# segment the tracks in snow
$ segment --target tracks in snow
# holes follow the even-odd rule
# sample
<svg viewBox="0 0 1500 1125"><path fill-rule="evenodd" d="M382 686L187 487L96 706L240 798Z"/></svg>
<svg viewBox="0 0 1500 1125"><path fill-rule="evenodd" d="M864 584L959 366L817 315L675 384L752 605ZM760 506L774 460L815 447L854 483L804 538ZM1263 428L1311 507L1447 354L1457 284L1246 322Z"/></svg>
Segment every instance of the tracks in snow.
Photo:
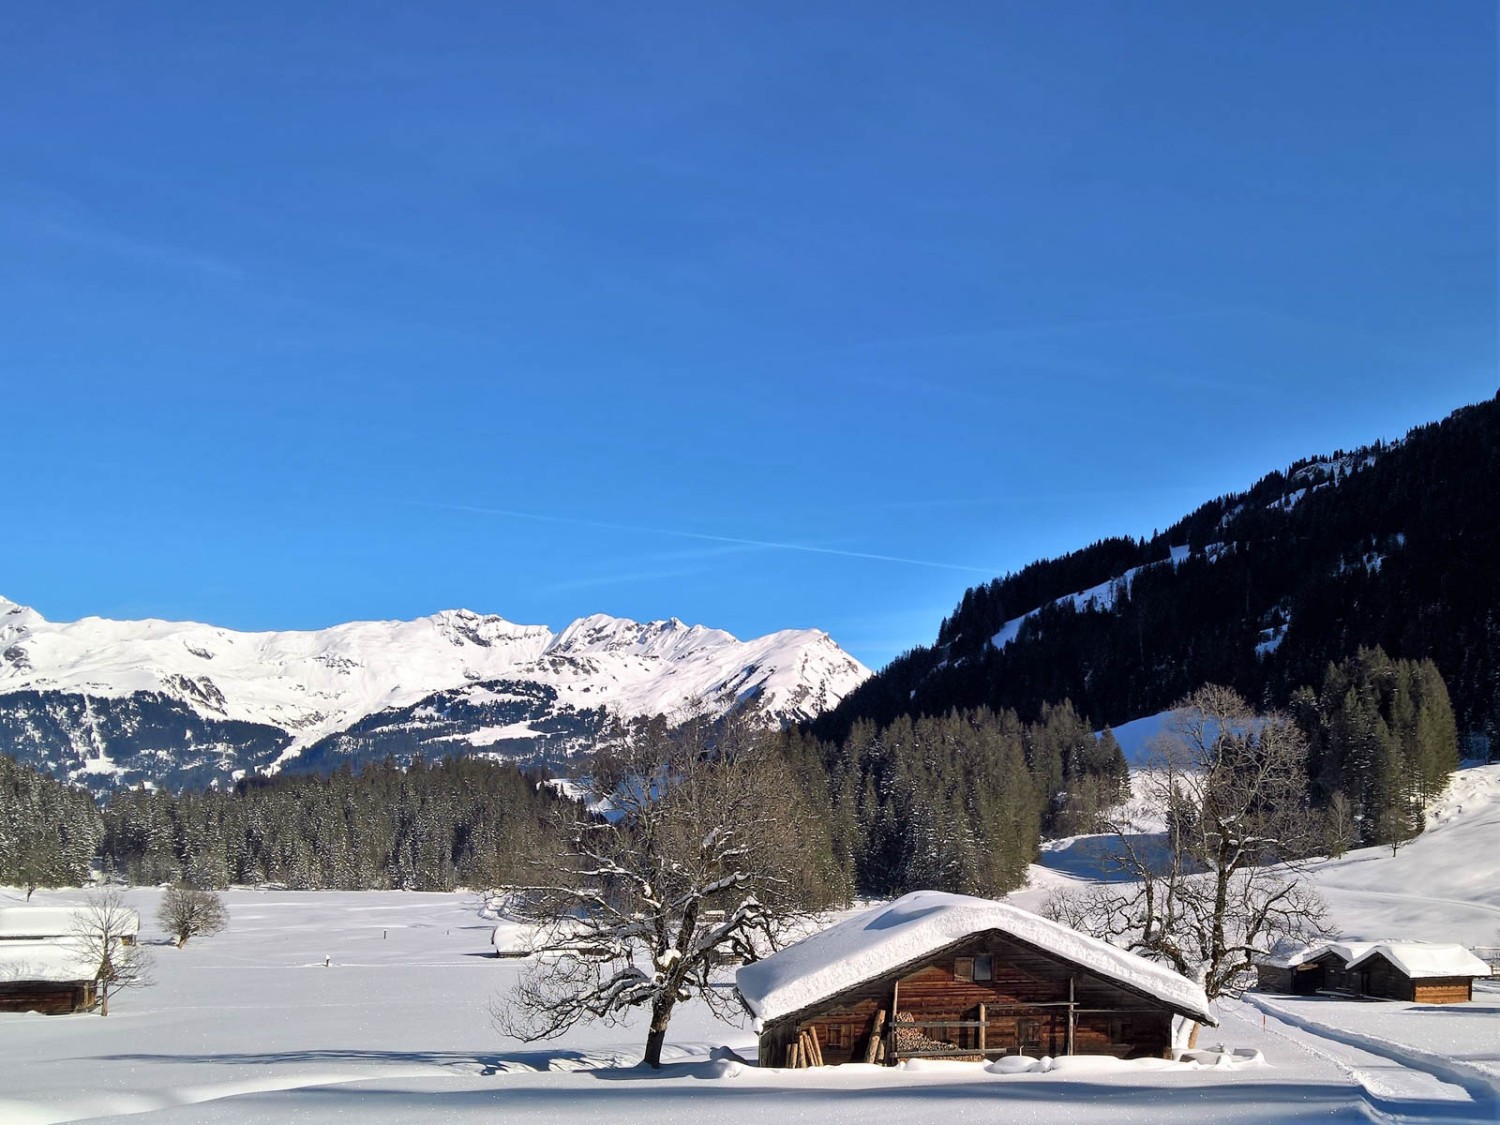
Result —
<svg viewBox="0 0 1500 1125"><path fill-rule="evenodd" d="M1350 1078L1359 1090L1364 1114L1380 1125L1400 1125L1415 1121L1473 1125L1500 1121L1500 1099L1494 1084L1480 1073L1467 1073L1419 1051L1402 1049L1399 1045L1308 1021L1248 994L1238 1003L1224 1004L1221 1011L1244 1022L1262 1026L1265 1032L1308 1054L1324 1059Z"/></svg>

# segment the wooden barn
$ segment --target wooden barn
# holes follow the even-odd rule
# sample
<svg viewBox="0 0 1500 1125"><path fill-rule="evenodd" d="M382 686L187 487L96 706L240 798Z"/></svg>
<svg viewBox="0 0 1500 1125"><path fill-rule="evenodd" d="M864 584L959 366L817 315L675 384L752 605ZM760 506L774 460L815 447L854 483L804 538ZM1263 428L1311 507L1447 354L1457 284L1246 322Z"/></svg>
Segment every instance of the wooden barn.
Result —
<svg viewBox="0 0 1500 1125"><path fill-rule="evenodd" d="M1340 951L1341 947L1332 944L1296 949L1261 958L1256 963L1257 985L1262 990L1291 995L1311 995L1330 990L1335 982L1342 982L1349 953Z"/></svg>
<svg viewBox="0 0 1500 1125"><path fill-rule="evenodd" d="M760 1066L832 1065L852 1061L894 1063L906 1058L935 1057L985 1059L1008 1055L1057 1055L1170 1056L1174 1016L1214 1024L1202 988L1171 970L1008 904L939 892L917 892L847 919L736 973L740 997L758 1021Z"/></svg>
<svg viewBox="0 0 1500 1125"><path fill-rule="evenodd" d="M34 1011L51 1015L91 1009L97 1002L95 977L99 966L82 955L76 935L79 926L87 927L90 907L84 905L25 905L0 908L0 1011ZM133 945L139 929L139 915L131 909L122 942Z"/></svg>
<svg viewBox="0 0 1500 1125"><path fill-rule="evenodd" d="M46 1014L60 1014L86 1010L93 1007L96 1001L94 976L98 966L82 959L76 949L63 941L43 941L35 942L8 940L0 943L0 1011L26 1012L34 1011Z"/></svg>
<svg viewBox="0 0 1500 1125"><path fill-rule="evenodd" d="M1470 1002L1473 979L1490 976L1489 965L1460 945L1405 941L1333 942L1279 957L1268 958L1257 966L1260 988L1293 995L1310 995L1321 992L1360 998L1387 999L1434 1004Z"/></svg>
<svg viewBox="0 0 1500 1125"><path fill-rule="evenodd" d="M1368 996L1433 1004L1471 1002L1473 979L1489 977L1489 966L1462 946L1420 942L1382 942L1350 960L1345 967L1345 985L1357 996Z"/></svg>

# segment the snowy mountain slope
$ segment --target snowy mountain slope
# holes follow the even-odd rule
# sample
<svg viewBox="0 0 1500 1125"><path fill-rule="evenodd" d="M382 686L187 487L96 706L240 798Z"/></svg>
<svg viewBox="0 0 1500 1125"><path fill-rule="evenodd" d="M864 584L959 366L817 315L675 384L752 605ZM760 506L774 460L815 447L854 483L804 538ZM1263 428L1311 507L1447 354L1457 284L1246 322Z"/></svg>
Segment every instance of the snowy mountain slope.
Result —
<svg viewBox="0 0 1500 1125"><path fill-rule="evenodd" d="M1122 597L1128 596L1135 578L1144 571L1169 565L1175 567L1192 558L1200 558L1211 563L1233 548L1233 542L1212 542L1196 550L1189 544L1171 545L1168 558L1129 568L1088 588L1068 593L1005 621L989 642L995 647L1003 648L1017 639L1024 623L1035 618L1049 606L1068 606L1077 612L1111 612ZM1266 510L1289 512L1308 494L1339 485L1376 463L1378 455L1367 449L1355 453L1311 460L1287 476L1276 497L1263 505ZM1383 556L1367 552L1359 558L1342 562L1342 566L1361 566L1378 569ZM1267 629L1266 634L1276 634L1260 648L1261 654L1274 650L1284 631L1284 624L1278 629ZM1219 520L1221 529L1227 529L1245 508L1241 504ZM1394 540L1396 546L1404 545L1404 536L1397 535Z"/></svg>
<svg viewBox="0 0 1500 1125"><path fill-rule="evenodd" d="M433 740L443 752L479 749L529 756L543 742L594 733L609 715L628 717L678 712L698 699L714 714L749 704L774 723L806 718L834 705L870 673L819 630L787 630L743 642L722 631L672 620L642 623L599 615L578 619L560 632L464 610L446 611L412 621L354 622L316 631L247 633L191 622L105 620L49 622L34 610L0 598L0 736L21 754L73 777L156 779L142 763L120 764L119 746L145 728L158 728L150 749L166 770L180 751L211 749L197 765L224 773L290 762L314 746L323 760L357 751L410 753ZM361 726L383 732L379 738L349 736ZM253 732L254 753L241 752Z"/></svg>
<svg viewBox="0 0 1500 1125"><path fill-rule="evenodd" d="M1327 666L1373 646L1405 659L1432 659L1445 679L1461 733L1489 737L1499 728L1500 571L1492 565L1500 540L1494 497L1500 489L1500 403L1500 398L1460 410L1395 442L1382 441L1275 469L1243 490L1209 499L1149 536L1113 535L970 587L938 626L934 643L904 652L813 725L817 736L842 742L860 719L885 727L899 718L983 707L1032 715L1066 700L1098 726L1116 726L1161 711L1206 682L1232 686L1245 697L1284 705L1297 688L1320 683Z"/></svg>
<svg viewBox="0 0 1500 1125"><path fill-rule="evenodd" d="M1500 763L1462 768L1427 812L1428 829L1393 855L1389 847L1366 847L1311 864L1305 875L1329 903L1331 924L1339 935L1353 940L1400 939L1494 946L1500 933L1500 804ZM1027 908L1039 907L1052 887L1107 881L1120 877L1110 864L1111 838L1100 836L1053 841L1043 847L1039 863L1030 869L1028 889L1010 897Z"/></svg>
<svg viewBox="0 0 1500 1125"><path fill-rule="evenodd" d="M1427 813L1428 829L1393 854L1388 847L1361 848L1316 864L1308 876L1329 902L1336 926L1347 938L1373 940L1395 936L1419 940L1455 942L1473 946L1496 946L1500 938L1500 763L1462 768Z"/></svg>
<svg viewBox="0 0 1500 1125"><path fill-rule="evenodd" d="M1084 590L1071 593L1053 600L1049 605L1056 606L1070 605L1075 612L1095 611L1110 612L1121 597L1129 594L1131 585L1137 575L1148 569L1168 564L1177 565L1193 555L1189 545L1171 546L1169 559L1130 568L1118 575ZM1003 648L1017 638L1024 623L1038 616L1045 607L1038 606L1019 616L1006 621L989 642L996 648ZM1223 544L1211 544L1201 553L1204 558L1212 562L1224 549Z"/></svg>

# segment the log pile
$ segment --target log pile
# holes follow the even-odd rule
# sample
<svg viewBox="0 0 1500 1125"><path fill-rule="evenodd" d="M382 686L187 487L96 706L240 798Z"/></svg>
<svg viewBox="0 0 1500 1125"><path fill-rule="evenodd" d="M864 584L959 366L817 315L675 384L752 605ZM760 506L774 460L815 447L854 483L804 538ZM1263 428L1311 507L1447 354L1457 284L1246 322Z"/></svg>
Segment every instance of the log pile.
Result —
<svg viewBox="0 0 1500 1125"><path fill-rule="evenodd" d="M788 1048L787 1067L791 1068L820 1067L824 1065L824 1061L821 1048L815 1029L803 1029Z"/></svg>
<svg viewBox="0 0 1500 1125"><path fill-rule="evenodd" d="M896 1058L903 1058L957 1050L957 1043L934 1039L924 1034L918 1027L909 1026L916 1018L911 1012L899 1012L895 1024ZM949 1054L942 1056L952 1061L985 1061L983 1054L967 1055Z"/></svg>

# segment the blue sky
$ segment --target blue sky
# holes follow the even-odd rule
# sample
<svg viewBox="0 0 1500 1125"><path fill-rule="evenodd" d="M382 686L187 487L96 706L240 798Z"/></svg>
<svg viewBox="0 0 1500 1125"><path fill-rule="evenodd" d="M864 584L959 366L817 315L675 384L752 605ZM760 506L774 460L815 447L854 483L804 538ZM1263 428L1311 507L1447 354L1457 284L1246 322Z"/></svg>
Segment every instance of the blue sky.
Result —
<svg viewBox="0 0 1500 1125"><path fill-rule="evenodd" d="M0 50L0 383L6 412L0 593L60 620L84 615L189 617L238 628L298 628L462 606L555 627L588 612L705 622L748 637L783 627L821 627L872 666L931 638L966 586L1109 534L1144 534L1298 456L1390 437L1497 389L1497 17L1493 3L940 4L32 5L8 10Z"/></svg>

